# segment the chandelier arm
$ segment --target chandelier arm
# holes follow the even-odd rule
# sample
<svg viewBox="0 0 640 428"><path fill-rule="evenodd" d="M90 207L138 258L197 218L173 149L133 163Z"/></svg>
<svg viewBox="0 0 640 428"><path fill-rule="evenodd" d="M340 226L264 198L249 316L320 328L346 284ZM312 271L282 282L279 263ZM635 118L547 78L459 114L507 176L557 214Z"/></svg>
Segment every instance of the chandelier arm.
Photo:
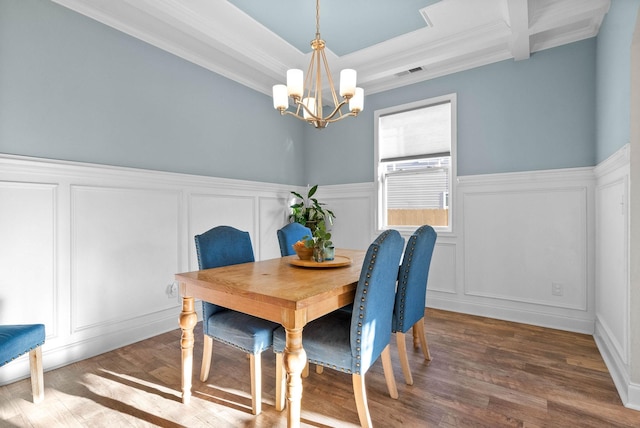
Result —
<svg viewBox="0 0 640 428"><path fill-rule="evenodd" d="M302 121L309 122L309 120L307 119L305 119L301 116L293 112L286 110L281 110L281 115L290 115Z"/></svg>
<svg viewBox="0 0 640 428"><path fill-rule="evenodd" d="M341 117L347 114L342 113L341 108L348 102L347 100L343 100L342 102L335 106L334 110L327 116L322 120L331 121L336 114L340 113L340 117Z"/></svg>
<svg viewBox="0 0 640 428"><path fill-rule="evenodd" d="M316 69L316 81L315 88L316 96L315 100L316 104L316 115L323 117L322 87L322 83L321 62L321 58L324 53L324 48L319 49L321 50L315 51Z"/></svg>
<svg viewBox="0 0 640 428"><path fill-rule="evenodd" d="M281 110L281 115L290 115L306 123L309 123L314 125L314 127L319 128L325 128L326 126L329 122L318 118L313 119L309 118L304 118L301 116L292 112L285 110Z"/></svg>
<svg viewBox="0 0 640 428"><path fill-rule="evenodd" d="M306 91L306 98L311 96L316 97L315 93L312 94L313 87L313 81L314 71L313 73L314 58L317 52L314 50L312 54L312 60L310 61L304 83L304 87Z"/></svg>
<svg viewBox="0 0 640 428"><path fill-rule="evenodd" d="M356 112L348 112L350 113L345 113L333 119L327 119L326 122L329 123L333 123L348 117L355 117L359 114Z"/></svg>
<svg viewBox="0 0 640 428"><path fill-rule="evenodd" d="M336 93L335 88L330 70L324 49L322 49L321 54L325 71L328 81L332 98L335 106L338 106L339 102Z"/></svg>
<svg viewBox="0 0 640 428"><path fill-rule="evenodd" d="M294 102L298 105L298 109L302 108L303 110L307 112L311 119L321 121L319 120L323 120L323 118L314 113L302 102L298 100L294 100ZM302 120L307 120L308 122L309 118L304 118L303 116L299 116L296 111L296 115ZM293 114L295 113L291 113L289 114Z"/></svg>

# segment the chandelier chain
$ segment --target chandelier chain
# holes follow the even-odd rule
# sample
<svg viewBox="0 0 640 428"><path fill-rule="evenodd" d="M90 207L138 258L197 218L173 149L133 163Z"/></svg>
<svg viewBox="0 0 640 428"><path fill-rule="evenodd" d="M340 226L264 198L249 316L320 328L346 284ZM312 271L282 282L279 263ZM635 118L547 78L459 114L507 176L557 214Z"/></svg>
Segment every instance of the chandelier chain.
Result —
<svg viewBox="0 0 640 428"><path fill-rule="evenodd" d="M320 22L319 18L320 14L320 9L319 0L316 0L316 39L319 39L320 37Z"/></svg>

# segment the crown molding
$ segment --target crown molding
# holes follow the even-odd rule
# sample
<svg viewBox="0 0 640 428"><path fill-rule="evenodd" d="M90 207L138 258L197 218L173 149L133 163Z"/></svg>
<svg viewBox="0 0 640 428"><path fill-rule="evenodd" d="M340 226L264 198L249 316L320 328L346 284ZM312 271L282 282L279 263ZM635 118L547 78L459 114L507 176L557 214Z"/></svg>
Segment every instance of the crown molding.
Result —
<svg viewBox="0 0 640 428"><path fill-rule="evenodd" d="M334 70L353 68L358 71L358 80L367 95L508 59L526 59L533 52L596 36L611 0L495 0L485 3L473 3L471 11L458 0L447 0L429 7L433 26L413 31L367 48L339 57L327 48L328 60ZM287 68L307 68L310 54L304 54L227 1L193 0L186 2L179 0L50 0L61 5L264 94L271 95L272 85L283 81ZM407 71L421 67L421 71L413 74Z"/></svg>

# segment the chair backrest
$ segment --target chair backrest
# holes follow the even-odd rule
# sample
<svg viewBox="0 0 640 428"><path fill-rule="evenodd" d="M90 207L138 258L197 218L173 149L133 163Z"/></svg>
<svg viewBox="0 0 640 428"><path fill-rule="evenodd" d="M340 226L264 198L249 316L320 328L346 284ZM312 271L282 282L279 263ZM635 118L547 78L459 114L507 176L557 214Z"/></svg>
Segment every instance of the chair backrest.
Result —
<svg viewBox="0 0 640 428"><path fill-rule="evenodd" d="M430 265L437 235L434 229L427 224L418 228L408 240L403 259L399 271L397 291L395 301L393 324L393 331L405 333L418 321L424 317L427 284Z"/></svg>
<svg viewBox="0 0 640 428"><path fill-rule="evenodd" d="M255 261L250 236L248 232L242 231L229 226L217 226L200 235L195 235L195 242L199 268L202 269L207 269ZM225 308L202 300L203 306L203 319L208 320L210 316L219 311L226 310ZM204 321L203 325L204 333L208 335L208 323Z"/></svg>
<svg viewBox="0 0 640 428"><path fill-rule="evenodd" d="M354 300L350 330L350 342L353 359L352 372L358 374L364 374L377 359L389 343L391 335L392 319L395 289L401 255L404 245L404 240L396 230L387 230L380 234L369 247L364 260Z"/></svg>
<svg viewBox="0 0 640 428"><path fill-rule="evenodd" d="M282 257L296 254L292 246L304 236L311 236L311 230L307 227L297 222L293 222L286 225L277 231L277 235L279 243L281 255Z"/></svg>
<svg viewBox="0 0 640 428"><path fill-rule="evenodd" d="M250 236L248 232L242 231L229 226L217 226L200 235L195 235L195 242L199 267L201 269L206 269L255 261Z"/></svg>

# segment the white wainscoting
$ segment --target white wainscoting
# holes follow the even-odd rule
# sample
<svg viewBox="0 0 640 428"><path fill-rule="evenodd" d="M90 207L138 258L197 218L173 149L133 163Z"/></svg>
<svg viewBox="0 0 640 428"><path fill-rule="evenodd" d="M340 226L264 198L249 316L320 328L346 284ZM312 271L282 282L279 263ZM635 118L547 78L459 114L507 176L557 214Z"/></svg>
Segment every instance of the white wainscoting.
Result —
<svg viewBox="0 0 640 428"><path fill-rule="evenodd" d="M47 370L173 329L178 328L179 298L169 296L174 273L198 269L192 237L222 223L249 231L257 260L280 257L275 230L285 225L291 186L0 155L0 231L3 245L0 250L0 323L44 323L48 333L42 359ZM453 232L438 236L429 278L427 306L593 334L595 318L595 175L592 168L460 177L457 189ZM320 187L317 196L338 215L332 230L336 246L365 249L375 237L375 187L372 182ZM602 307L603 329L614 353L627 348L619 311ZM0 369L0 385L28 376L28 360L24 357ZM553 282L562 284L562 296L552 295Z"/></svg>
<svg viewBox="0 0 640 428"><path fill-rule="evenodd" d="M640 409L640 388L630 382L630 328L629 240L629 176L630 172L629 145L627 145L596 167L597 186L596 191L596 291L596 327L594 338L605 361L624 404L629 407Z"/></svg>
<svg viewBox="0 0 640 428"><path fill-rule="evenodd" d="M46 342L43 348L44 367L48 370L177 328L180 309L179 297L170 294L176 272L196 270L198 266L193 237L217 225L229 225L250 232L256 260L280 257L276 231L286 223L291 190L304 191L301 187L150 171L4 155L0 156L0 324L43 323L46 328ZM337 246L365 249L370 241L372 226L372 187L367 185L321 187L318 196L326 200L339 216L334 228ZM26 355L0 369L0 385L29 376L28 359Z"/></svg>
<svg viewBox="0 0 640 428"><path fill-rule="evenodd" d="M593 268L593 196L594 180L592 167L572 169L459 177L454 216L454 229L451 235L439 237L433 262L436 275L429 278L427 305L438 308L592 334L594 329ZM449 270L445 273L437 266L443 262ZM554 293L554 284L561 288Z"/></svg>

